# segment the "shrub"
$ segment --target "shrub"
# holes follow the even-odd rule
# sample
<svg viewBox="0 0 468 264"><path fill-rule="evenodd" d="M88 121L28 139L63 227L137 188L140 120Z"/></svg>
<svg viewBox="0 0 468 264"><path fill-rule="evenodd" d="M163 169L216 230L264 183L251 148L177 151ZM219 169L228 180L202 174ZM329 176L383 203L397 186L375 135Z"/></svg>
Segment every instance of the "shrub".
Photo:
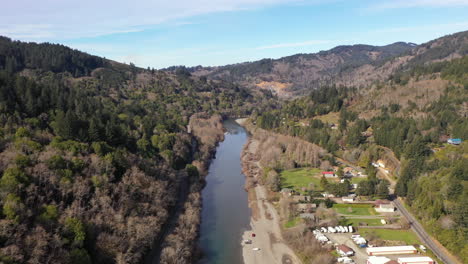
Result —
<svg viewBox="0 0 468 264"><path fill-rule="evenodd" d="M14 192L19 184L28 184L29 180L27 176L21 169L17 168L9 168L4 171L2 178L0 180L0 187L4 190L8 192Z"/></svg>
<svg viewBox="0 0 468 264"><path fill-rule="evenodd" d="M103 142L93 142L92 144L92 148L94 152L95 153L99 156L105 156L106 154L112 150L112 149L107 143Z"/></svg>
<svg viewBox="0 0 468 264"><path fill-rule="evenodd" d="M24 206L21 202L21 198L12 193L8 194L5 200L3 207L3 213L6 217L8 219L18 221L19 219L19 215L24 208Z"/></svg>
<svg viewBox="0 0 468 264"><path fill-rule="evenodd" d="M70 217L71 218L67 218L65 222L65 226L66 230L72 234L74 243L79 246L82 246L86 236L84 225L80 220L76 218Z"/></svg>
<svg viewBox="0 0 468 264"><path fill-rule="evenodd" d="M58 212L57 207L56 205L44 205L42 209L43 209L43 212L40 214L39 219L40 221L44 222L48 222L57 220L58 216Z"/></svg>
<svg viewBox="0 0 468 264"><path fill-rule="evenodd" d="M18 154L15 159L15 163L19 168L23 168L27 167L31 165L31 158L30 160L29 156Z"/></svg>
<svg viewBox="0 0 468 264"><path fill-rule="evenodd" d="M67 151L72 153L74 154L86 152L88 148L87 144L81 143L73 140L69 140L63 141L63 138L56 136L52 141L50 145L55 148L63 151Z"/></svg>
<svg viewBox="0 0 468 264"><path fill-rule="evenodd" d="M21 127L19 128L18 128L15 134L16 139L17 138L21 138L28 137L30 136L30 133L27 128Z"/></svg>
<svg viewBox="0 0 468 264"><path fill-rule="evenodd" d="M69 162L65 159L62 157L58 155L54 155L46 162L48 167L53 170L67 169L69 166Z"/></svg>

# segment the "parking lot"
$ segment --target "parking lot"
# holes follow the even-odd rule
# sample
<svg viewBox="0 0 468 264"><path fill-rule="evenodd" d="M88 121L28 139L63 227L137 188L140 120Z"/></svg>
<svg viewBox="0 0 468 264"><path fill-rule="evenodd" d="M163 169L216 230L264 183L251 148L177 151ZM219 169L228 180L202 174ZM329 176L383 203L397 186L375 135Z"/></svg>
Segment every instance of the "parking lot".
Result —
<svg viewBox="0 0 468 264"><path fill-rule="evenodd" d="M355 244L351 238L352 233L326 233L325 235L334 243L340 245L338 244L343 244L351 248L355 253L355 255L351 257L350 258L354 260L356 264L366 264L368 256L366 252L366 248L361 248L357 245ZM396 260L400 257L413 257L422 256L418 254L406 254L404 255L386 255L384 256L390 259L395 260Z"/></svg>
<svg viewBox="0 0 468 264"><path fill-rule="evenodd" d="M365 264L368 256L365 250L365 248L360 248L355 244L351 238L352 233L328 233L324 234L334 243L341 244L343 244L351 248L355 252L355 256L351 257L355 262L357 264Z"/></svg>

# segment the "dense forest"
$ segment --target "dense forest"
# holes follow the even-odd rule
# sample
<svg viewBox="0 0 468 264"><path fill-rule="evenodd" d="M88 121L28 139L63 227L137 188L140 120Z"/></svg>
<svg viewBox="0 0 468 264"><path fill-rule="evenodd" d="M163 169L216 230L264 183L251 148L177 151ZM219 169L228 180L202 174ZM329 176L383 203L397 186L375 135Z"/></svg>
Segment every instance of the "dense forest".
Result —
<svg viewBox="0 0 468 264"><path fill-rule="evenodd" d="M401 162L401 170L396 173L397 180L395 194L404 198L415 214L422 220L428 230L445 246L464 261L468 261L468 247L465 243L468 239L468 207L466 203L468 196L468 176L467 141L456 147L445 143L448 138L468 139L468 113L467 109L468 95L468 56L453 60L421 65L410 69L403 68L386 80L387 85L405 85L409 81L419 78L440 78L448 81L447 87L439 98L421 107L411 103L405 108L395 102L375 110L371 104L365 108L378 114L365 118L353 110L360 101L360 97L366 97L370 94L351 87L326 87L312 92L309 96L286 102L281 108L259 114L255 118L259 127L280 133L299 137L321 146L335 155L352 161L367 169L369 179L361 183L357 191L361 195L387 195L388 183L377 179L370 162L381 158L382 148L390 149ZM337 113L338 119L334 122L324 122L319 118L332 112ZM340 189L335 186L334 194L340 195ZM405 84L400 81L406 79Z"/></svg>
<svg viewBox="0 0 468 264"><path fill-rule="evenodd" d="M15 42L2 37L0 43L0 169L2 176L0 180L0 263L137 263L142 261L156 239L162 237L162 228L171 215L179 197L179 190L189 189L194 203L185 205L185 211L192 211L195 218L201 206L195 196L203 185L202 167L191 165L206 164L216 142L206 143L187 130L190 119L195 113L204 113L208 117L217 114L234 117L248 115L255 109L270 109L272 99L267 93L253 92L230 83L191 76L189 72L180 70L173 74L121 64L87 54L59 45ZM185 254L177 254L177 263L191 262L196 240L179 239L180 243L174 246L184 250ZM196 237L197 226L178 231L175 235ZM160 257L163 264L166 259L164 252ZM199 223L199 219L189 219L193 223Z"/></svg>

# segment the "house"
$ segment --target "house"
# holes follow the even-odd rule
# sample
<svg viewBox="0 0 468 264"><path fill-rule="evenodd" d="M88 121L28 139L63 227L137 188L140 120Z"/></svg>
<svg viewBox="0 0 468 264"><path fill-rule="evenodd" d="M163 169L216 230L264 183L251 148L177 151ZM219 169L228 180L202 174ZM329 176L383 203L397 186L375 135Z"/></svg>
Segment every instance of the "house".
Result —
<svg viewBox="0 0 468 264"><path fill-rule="evenodd" d="M366 248L366 251L369 256L389 255L394 254L400 255L405 254L415 254L417 253L417 249L413 246L390 246L388 247L370 247Z"/></svg>
<svg viewBox="0 0 468 264"><path fill-rule="evenodd" d="M398 264L435 264L435 262L432 258L425 256L421 256L423 257L414 257L398 258Z"/></svg>
<svg viewBox="0 0 468 264"><path fill-rule="evenodd" d="M356 174L357 173L356 170L355 170L351 167L345 167L343 170L344 176L347 177L354 177Z"/></svg>
<svg viewBox="0 0 468 264"><path fill-rule="evenodd" d="M325 192L321 194L323 195L322 196L325 198L333 198L336 197L332 194L327 193L329 192Z"/></svg>
<svg viewBox="0 0 468 264"><path fill-rule="evenodd" d="M335 173L332 171L322 171L321 173L324 177L329 178L337 177Z"/></svg>
<svg viewBox="0 0 468 264"><path fill-rule="evenodd" d="M448 144L456 145L460 145L462 143L462 139L458 138L449 138L447 141Z"/></svg>
<svg viewBox="0 0 468 264"><path fill-rule="evenodd" d="M355 198L355 195L348 195L350 196L342 197L342 201L345 202L354 202Z"/></svg>
<svg viewBox="0 0 468 264"><path fill-rule="evenodd" d="M352 249L347 246L343 244L342 244L338 246L337 247L336 249L338 253L342 256L350 256L354 255L354 251Z"/></svg>
<svg viewBox="0 0 468 264"><path fill-rule="evenodd" d="M391 213L395 211L395 208L391 201L385 200L377 200L375 203L375 209L377 212L386 213Z"/></svg>
<svg viewBox="0 0 468 264"><path fill-rule="evenodd" d="M298 212L307 213L313 212L316 208L316 204L312 203L298 203L300 204L296 204L296 208Z"/></svg>

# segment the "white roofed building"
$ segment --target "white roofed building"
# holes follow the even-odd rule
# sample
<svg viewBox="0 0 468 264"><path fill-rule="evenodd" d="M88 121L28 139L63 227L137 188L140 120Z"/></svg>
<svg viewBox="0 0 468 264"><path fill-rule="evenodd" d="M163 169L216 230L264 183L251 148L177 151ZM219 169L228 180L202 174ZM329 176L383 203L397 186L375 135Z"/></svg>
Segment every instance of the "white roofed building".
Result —
<svg viewBox="0 0 468 264"><path fill-rule="evenodd" d="M390 246L388 247L370 247L366 248L366 251L369 256L389 255L394 254L415 254L417 253L417 249L413 246Z"/></svg>
<svg viewBox="0 0 468 264"><path fill-rule="evenodd" d="M420 257L412 257L398 258L398 263L401 264L435 264L435 261L431 258L426 256L422 256Z"/></svg>

